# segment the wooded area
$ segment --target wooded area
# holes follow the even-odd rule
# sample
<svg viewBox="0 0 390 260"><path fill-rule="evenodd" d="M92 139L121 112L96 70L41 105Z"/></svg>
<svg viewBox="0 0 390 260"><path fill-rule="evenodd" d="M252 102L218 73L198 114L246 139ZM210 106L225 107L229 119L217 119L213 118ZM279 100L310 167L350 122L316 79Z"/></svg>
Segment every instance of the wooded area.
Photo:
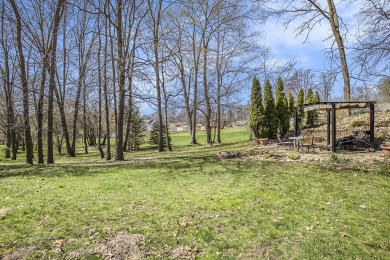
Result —
<svg viewBox="0 0 390 260"><path fill-rule="evenodd" d="M139 124L141 107L146 103L155 108L158 125L158 150L164 151L164 142L171 151L169 137L165 142L164 137L169 135L168 117L182 113L189 126L189 143L196 144L197 125L201 119L206 129L207 144L221 143L220 130L229 114L244 110L249 115L248 104L242 102L243 89L249 90L253 76L261 74L263 80L271 80L274 87L279 76L285 81L283 101L297 96L300 90L316 89L325 102L330 98L337 74L341 72L344 77L344 99L349 100L351 95L349 70L343 44L343 35L348 29L337 13L337 5L329 0L323 6L315 1L303 1L303 6L282 5L272 5L271 1L261 1L254 3L242 0L211 0L193 1L139 0L131 1L47 0L37 1L1 0L0 79L1 130L6 138L5 158L16 159L18 147L26 151L26 162L30 164L36 159L39 164L54 163L55 150L60 154L64 145L67 156L76 157L76 145L81 139L87 154L89 145L98 146L101 158L123 160L124 154L132 145L132 126ZM323 19L329 20L338 51L337 58L339 67L330 71L313 72L310 68L300 68L292 61L273 68L269 51L260 44L261 23L268 14L284 17L292 12L309 18L297 33L309 32ZM388 83L389 55L389 18L389 7L386 1L366 0L359 14L365 25L355 48L359 58L353 63L361 69L360 75L376 75ZM371 21L379 21L380 27L372 26ZM211 136L215 126L216 137Z"/></svg>

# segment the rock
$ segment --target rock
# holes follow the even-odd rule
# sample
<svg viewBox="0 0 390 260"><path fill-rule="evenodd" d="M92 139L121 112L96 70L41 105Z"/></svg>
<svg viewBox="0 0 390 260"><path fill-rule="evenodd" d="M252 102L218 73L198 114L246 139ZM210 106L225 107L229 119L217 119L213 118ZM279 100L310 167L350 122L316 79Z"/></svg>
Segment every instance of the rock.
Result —
<svg viewBox="0 0 390 260"><path fill-rule="evenodd" d="M2 219L6 217L6 216L11 214L13 213L13 209L9 208L1 208L0 211L0 218Z"/></svg>
<svg viewBox="0 0 390 260"><path fill-rule="evenodd" d="M225 152L223 152L216 154L216 157L219 159L231 159L239 156L239 153L234 153L223 151Z"/></svg>

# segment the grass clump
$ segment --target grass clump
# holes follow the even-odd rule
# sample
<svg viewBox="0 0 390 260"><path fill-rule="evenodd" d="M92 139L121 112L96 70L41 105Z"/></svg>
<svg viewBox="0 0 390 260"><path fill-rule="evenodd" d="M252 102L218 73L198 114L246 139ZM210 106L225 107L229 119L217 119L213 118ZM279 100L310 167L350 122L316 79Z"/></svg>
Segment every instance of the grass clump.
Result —
<svg viewBox="0 0 390 260"><path fill-rule="evenodd" d="M368 126L368 122L365 120L356 120L352 122L351 125L353 127L355 127Z"/></svg>
<svg viewBox="0 0 390 260"><path fill-rule="evenodd" d="M328 160L329 163L342 163L347 161L343 158L342 157L342 156L336 153L332 152L333 153L330 153Z"/></svg>
<svg viewBox="0 0 390 260"><path fill-rule="evenodd" d="M288 158L293 160L297 160L301 158L301 155L296 153L288 153L287 156Z"/></svg>

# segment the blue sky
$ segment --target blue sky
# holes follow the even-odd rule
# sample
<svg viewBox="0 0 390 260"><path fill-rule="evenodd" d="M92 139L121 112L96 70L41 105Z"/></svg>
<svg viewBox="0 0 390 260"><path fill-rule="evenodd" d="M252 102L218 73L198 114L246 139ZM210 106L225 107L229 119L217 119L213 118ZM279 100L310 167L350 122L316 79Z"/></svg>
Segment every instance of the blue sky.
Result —
<svg viewBox="0 0 390 260"><path fill-rule="evenodd" d="M326 59L325 50L331 46L332 40L325 40L332 34L329 22L324 20L323 23L316 27L310 34L307 42L304 42L306 35L296 35L294 29L300 24L302 20L296 20L290 24L286 30L284 27L282 21L277 21L271 17L262 27L264 34L264 44L271 49L271 55L274 59L287 61L293 58L297 61L297 67L306 69L323 70L331 66ZM356 15L360 9L359 2L352 2L346 1L339 3L336 7L339 15L348 26L349 30L348 36L345 40L345 44L347 48L353 45L356 40L357 28L357 20ZM342 91L343 85L341 77L335 85L334 96L342 96ZM347 58L351 64L352 56L351 51L347 50ZM352 80L351 85L362 84L353 81Z"/></svg>

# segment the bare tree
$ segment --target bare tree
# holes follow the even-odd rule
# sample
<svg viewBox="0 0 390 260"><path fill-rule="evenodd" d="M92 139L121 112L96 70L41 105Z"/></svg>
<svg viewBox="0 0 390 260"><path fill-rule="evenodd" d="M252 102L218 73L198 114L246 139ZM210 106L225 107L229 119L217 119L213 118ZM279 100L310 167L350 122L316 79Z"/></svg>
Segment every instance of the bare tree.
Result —
<svg viewBox="0 0 390 260"><path fill-rule="evenodd" d="M328 71L324 72L321 72L319 76L317 86L316 84L315 88L319 93L321 97L322 101L329 101L331 97L334 87L336 80L337 73L336 73L332 71Z"/></svg>
<svg viewBox="0 0 390 260"><path fill-rule="evenodd" d="M163 0L151 1L153 0L147 0L148 5L149 15L151 23L151 28L153 44L153 55L154 57L153 66L155 78L155 84L157 99L157 115L159 126L158 144L158 148L160 152L164 151L163 130L162 104L161 93L161 89L160 67L161 63L160 58L159 42L160 38L160 29L162 20L163 8Z"/></svg>
<svg viewBox="0 0 390 260"><path fill-rule="evenodd" d="M54 147L53 138L53 110L54 92L56 88L56 82L57 60L57 46L59 26L61 21L64 9L65 4L65 0L58 0L54 13L53 30L52 36L50 44L50 59L49 74L50 78L49 83L48 106L48 132L47 136L48 140L47 145L48 145L47 158L47 163L54 163L54 156L53 151Z"/></svg>
<svg viewBox="0 0 390 260"><path fill-rule="evenodd" d="M104 51L103 64L104 62L103 73L104 78L103 87L103 91L105 108L105 112L106 134L106 160L111 160L111 152L110 133L111 135L110 128L110 106L108 88L108 42L109 44L108 38L109 32L108 34L109 28L109 19L107 15L106 14L104 21L105 32L104 35L105 40L104 43ZM104 11L106 12L108 8L108 3L106 2L104 6Z"/></svg>
<svg viewBox="0 0 390 260"><path fill-rule="evenodd" d="M359 72L358 79L365 80L369 76L389 77L390 63L390 5L388 1L384 0L365 0L363 5L359 14L360 33L358 37L358 43L355 47L356 53L355 59L356 59L361 69Z"/></svg>
<svg viewBox="0 0 390 260"><path fill-rule="evenodd" d="M0 64L1 80L3 87L4 94L5 100L5 114L6 119L5 123L6 127L6 143L5 158L11 158L11 149L12 151L12 160L16 160L17 155L16 138L16 133L15 129L16 127L14 105L14 81L15 73L11 73L15 71L16 64L10 56L11 49L11 45L13 34L9 29L11 28L10 24L6 23L5 14L5 4L6 3L2 2L1 11L1 33L0 42L2 54L3 58L2 57L3 64Z"/></svg>
<svg viewBox="0 0 390 260"><path fill-rule="evenodd" d="M303 89L304 93L306 93L308 89L314 86L316 84L314 83L315 73L310 69L304 69L300 68L302 69L295 69L291 76L286 79L286 91L287 93L291 93L296 96L297 96L300 89Z"/></svg>
<svg viewBox="0 0 390 260"><path fill-rule="evenodd" d="M13 10L15 16L16 28L16 34L17 32L16 39L18 52L20 73L20 77L22 82L23 98L23 119L24 135L26 146L26 162L33 165L33 145L31 133L29 114L29 90L28 81L26 73L26 64L24 55L23 51L22 30L22 19L20 14L19 9L15 1L16 0L8 0Z"/></svg>
<svg viewBox="0 0 390 260"><path fill-rule="evenodd" d="M77 88L77 92L75 100L72 131L72 151L74 156L76 152L77 123L80 103L81 92L83 89L83 102L84 100L83 113L84 118L83 122L85 127L85 107L86 109L85 100L86 87L85 82L86 76L88 63L90 59L93 46L97 35L95 32L91 32L92 29L90 23L90 18L86 12L79 12L76 22L76 29L75 42L77 46L78 51L77 55L78 59L78 71ZM88 2L84 1L84 8L87 9L87 3ZM86 130L84 126L84 138ZM87 151L87 147L85 146L85 151Z"/></svg>
<svg viewBox="0 0 390 260"><path fill-rule="evenodd" d="M101 160L102 159L104 158L104 153L101 140L102 132L102 84L103 86L102 79L103 75L102 74L102 65L101 61L102 47L102 39L100 35L98 37L97 64L98 68L98 118L99 116L98 123L98 148ZM97 24L97 29L99 33L102 29L102 24L100 20L100 16L99 16Z"/></svg>
<svg viewBox="0 0 390 260"><path fill-rule="evenodd" d="M280 18L281 17L285 18L285 26L288 27L292 22L301 19L305 20L294 30L298 35L306 33L306 40L307 40L312 30L324 21L328 22L332 30L332 34L329 38L333 38L333 39L337 46L343 78L344 101L349 101L351 95L350 78L344 44L344 39L343 29L347 30L346 26L343 22L337 11L335 1L333 0L327 0L325 4L315 0L277 0L272 2L274 7L268 10L268 14L275 15Z"/></svg>

